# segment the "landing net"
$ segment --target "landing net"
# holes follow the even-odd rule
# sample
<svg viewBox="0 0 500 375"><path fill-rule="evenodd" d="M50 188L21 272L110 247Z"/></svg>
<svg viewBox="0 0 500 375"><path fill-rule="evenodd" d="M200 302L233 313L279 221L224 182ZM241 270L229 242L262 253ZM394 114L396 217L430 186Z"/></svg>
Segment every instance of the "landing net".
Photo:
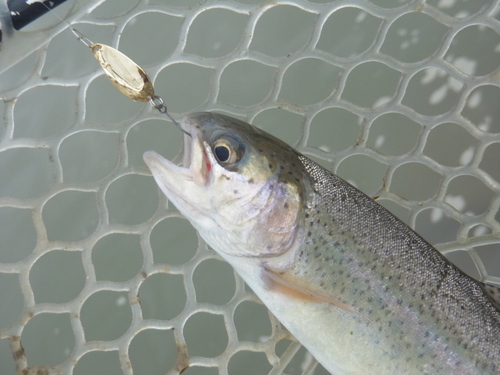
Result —
<svg viewBox="0 0 500 375"><path fill-rule="evenodd" d="M133 103L113 89L90 53L58 18L48 13L22 31L5 32L0 53L0 272L0 366L4 374L177 374L192 375L239 374L326 374L220 258L202 242L187 221L161 195L142 159L142 152L151 149L180 162L181 132L148 104ZM114 46L147 70L175 118L191 111L220 111L262 127L357 186L407 222L468 274L481 280L500 285L500 10L499 1L423 0L274 1L128 0L69 0L55 11L93 41ZM0 12L5 19L6 5L2 0Z"/></svg>

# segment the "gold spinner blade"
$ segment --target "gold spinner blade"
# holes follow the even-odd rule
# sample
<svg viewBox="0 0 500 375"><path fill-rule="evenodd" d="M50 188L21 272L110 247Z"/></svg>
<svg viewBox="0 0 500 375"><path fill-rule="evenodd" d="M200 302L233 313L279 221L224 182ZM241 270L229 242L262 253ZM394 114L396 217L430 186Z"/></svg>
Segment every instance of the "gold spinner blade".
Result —
<svg viewBox="0 0 500 375"><path fill-rule="evenodd" d="M146 72L130 58L114 48L103 44L96 43L89 46L95 57L100 64L111 83L121 92L128 97L134 100L143 102L148 101L155 96L153 86Z"/></svg>

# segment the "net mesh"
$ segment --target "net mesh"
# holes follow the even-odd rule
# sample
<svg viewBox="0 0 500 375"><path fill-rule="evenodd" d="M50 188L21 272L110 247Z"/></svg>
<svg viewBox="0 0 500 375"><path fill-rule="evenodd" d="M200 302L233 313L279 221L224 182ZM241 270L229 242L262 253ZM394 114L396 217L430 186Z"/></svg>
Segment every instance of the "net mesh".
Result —
<svg viewBox="0 0 500 375"><path fill-rule="evenodd" d="M180 158L180 132L147 104L132 103L112 87L87 49L75 40L65 24L49 13L25 30L5 34L0 57L0 113L3 119L0 134L0 355L2 373L87 374L327 374L265 308L229 267L199 239L193 228L159 192L140 155L149 148L179 162ZM284 140L372 196L414 228L467 273L483 281L500 284L500 168L500 113L498 103L500 95L500 1L430 0L269 1L131 0L116 1L70 0L56 11L93 41L117 47L147 70L174 117L193 110L220 111L253 123Z"/></svg>

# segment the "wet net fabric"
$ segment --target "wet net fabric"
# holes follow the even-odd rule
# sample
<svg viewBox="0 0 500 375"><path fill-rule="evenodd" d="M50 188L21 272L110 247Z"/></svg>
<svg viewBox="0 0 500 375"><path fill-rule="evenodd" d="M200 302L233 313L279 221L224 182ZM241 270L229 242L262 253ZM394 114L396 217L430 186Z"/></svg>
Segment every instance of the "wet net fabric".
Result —
<svg viewBox="0 0 500 375"><path fill-rule="evenodd" d="M24 31L5 33L0 56L0 285L0 364L4 373L90 374L98 370L107 374L327 374L265 309L227 264L205 245L190 225L160 193L142 159L142 152L152 149L171 159L181 161L181 134L168 120L145 104L131 102L112 87L87 48L77 41L66 25L50 13ZM281 138L323 166L335 171L407 222L468 274L482 281L500 285L500 170L497 164L500 156L500 5L498 1L427 0L273 1L128 0L122 1L69 0L56 11L91 40L116 47L148 71L173 116L199 110L220 111L252 123Z"/></svg>

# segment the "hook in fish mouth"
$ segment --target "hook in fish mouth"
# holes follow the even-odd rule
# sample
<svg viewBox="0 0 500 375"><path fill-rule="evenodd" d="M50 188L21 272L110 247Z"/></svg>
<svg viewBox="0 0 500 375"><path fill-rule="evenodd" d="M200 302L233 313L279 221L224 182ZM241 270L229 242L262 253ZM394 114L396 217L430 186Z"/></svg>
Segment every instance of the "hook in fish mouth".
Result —
<svg viewBox="0 0 500 375"><path fill-rule="evenodd" d="M193 183L201 187L205 186L211 179L213 165L216 161L211 153L210 147L206 142L201 139L200 134L187 117L182 119L179 123L174 123L184 132L183 143L183 156L182 163L178 165L165 158L159 154L153 151L148 151L144 153L143 158L159 185L163 186L169 190L178 190L179 186L183 185L186 190L188 184ZM166 194L168 198L170 194Z"/></svg>
<svg viewBox="0 0 500 375"><path fill-rule="evenodd" d="M183 159L180 165L171 161L154 151L146 151L143 155L143 159L160 189L165 195L194 226L197 221L210 222L211 228L218 225L210 214L210 201L207 197L213 178L215 161L209 146L200 136L200 132L189 122L184 119L179 122L190 131L184 131L184 150Z"/></svg>

